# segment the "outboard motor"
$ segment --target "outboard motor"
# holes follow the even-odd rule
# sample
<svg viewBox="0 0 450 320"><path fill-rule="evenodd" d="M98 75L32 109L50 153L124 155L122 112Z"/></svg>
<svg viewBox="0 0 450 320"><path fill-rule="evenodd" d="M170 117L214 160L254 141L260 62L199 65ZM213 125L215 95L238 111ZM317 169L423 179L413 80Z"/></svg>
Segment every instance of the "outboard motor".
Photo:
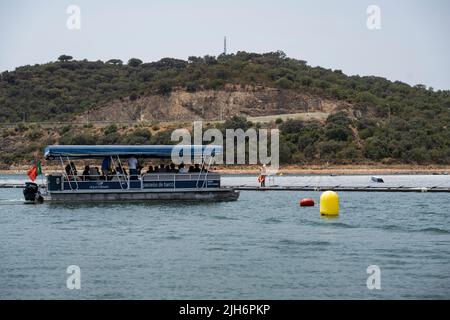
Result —
<svg viewBox="0 0 450 320"><path fill-rule="evenodd" d="M23 191L24 196L26 201L30 201L35 202L42 203L44 199L39 190L39 188L37 184L33 182L25 182L25 187Z"/></svg>

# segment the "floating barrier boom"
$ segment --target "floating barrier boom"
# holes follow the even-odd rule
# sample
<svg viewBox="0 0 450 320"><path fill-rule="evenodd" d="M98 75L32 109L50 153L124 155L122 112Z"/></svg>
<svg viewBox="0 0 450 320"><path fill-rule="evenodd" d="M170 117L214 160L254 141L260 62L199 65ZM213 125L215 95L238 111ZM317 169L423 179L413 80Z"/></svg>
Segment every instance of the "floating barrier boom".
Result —
<svg viewBox="0 0 450 320"><path fill-rule="evenodd" d="M402 186L396 187L391 187L365 186L361 187L357 186L313 186L309 185L305 186L275 186L265 187L253 186L239 185L233 186L229 185L234 189L244 191L323 191L330 190L334 191L357 192L450 192L450 187L441 187L437 186L431 187L406 187ZM0 183L0 188L24 188L24 183Z"/></svg>
<svg viewBox="0 0 450 320"><path fill-rule="evenodd" d="M365 187L339 186L280 186L265 187L246 186L233 186L236 190L247 191L324 191L329 190L334 191L357 192L450 192L450 187L385 187L373 187L369 186Z"/></svg>

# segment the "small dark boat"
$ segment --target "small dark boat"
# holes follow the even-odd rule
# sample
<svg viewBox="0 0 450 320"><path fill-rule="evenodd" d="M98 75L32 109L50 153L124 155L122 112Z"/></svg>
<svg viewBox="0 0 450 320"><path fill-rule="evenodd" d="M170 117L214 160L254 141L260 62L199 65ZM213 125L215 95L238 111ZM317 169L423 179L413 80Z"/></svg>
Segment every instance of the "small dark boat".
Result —
<svg viewBox="0 0 450 320"><path fill-rule="evenodd" d="M372 175L371 179L373 182L380 183L384 183L384 181L381 177L373 176Z"/></svg>

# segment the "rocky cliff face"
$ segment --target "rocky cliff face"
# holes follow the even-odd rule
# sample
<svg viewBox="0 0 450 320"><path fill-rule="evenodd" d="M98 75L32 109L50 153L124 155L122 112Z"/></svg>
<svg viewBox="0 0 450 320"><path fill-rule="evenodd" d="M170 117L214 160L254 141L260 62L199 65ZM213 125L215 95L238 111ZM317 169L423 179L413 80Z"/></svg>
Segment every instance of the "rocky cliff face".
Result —
<svg viewBox="0 0 450 320"><path fill-rule="evenodd" d="M77 121L134 121L138 120L145 121L182 121L205 120L222 120L237 114L250 117L296 113L319 112L330 113L335 111L348 109L352 106L341 101L323 99L319 97L291 90L284 90L269 88L227 88L223 90L207 90L191 93L180 90L172 92L169 96L151 95L140 97L134 100L127 99L117 100L95 108L79 116Z"/></svg>

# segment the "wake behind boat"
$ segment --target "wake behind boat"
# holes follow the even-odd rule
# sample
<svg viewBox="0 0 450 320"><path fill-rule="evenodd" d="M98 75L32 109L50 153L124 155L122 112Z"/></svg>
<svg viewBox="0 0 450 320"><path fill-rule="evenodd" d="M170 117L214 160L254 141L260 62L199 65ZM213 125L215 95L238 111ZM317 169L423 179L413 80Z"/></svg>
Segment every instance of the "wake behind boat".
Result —
<svg viewBox="0 0 450 320"><path fill-rule="evenodd" d="M46 175L46 190L43 194L45 201L55 201L59 202L76 201L88 202L95 201L122 201L167 200L227 201L238 200L239 192L227 187L221 187L221 177L219 173L209 171L210 164L214 156L222 152L222 147L218 146L174 145L122 145L118 146L106 145L66 146L62 145L48 146L45 150L45 156L47 160L60 162L63 171ZM162 161L170 159L174 153L181 156L189 150L191 158L201 159L201 163L187 169L184 164L180 164L177 170L174 165L161 165L154 170L152 165L147 172L136 169L137 159L158 159ZM72 160L101 161L102 172L96 167L86 166L83 174L79 175ZM33 197L33 192L40 192L35 188L28 187L27 191L26 200L31 201L39 197ZM129 164L128 172L123 164L126 160Z"/></svg>

